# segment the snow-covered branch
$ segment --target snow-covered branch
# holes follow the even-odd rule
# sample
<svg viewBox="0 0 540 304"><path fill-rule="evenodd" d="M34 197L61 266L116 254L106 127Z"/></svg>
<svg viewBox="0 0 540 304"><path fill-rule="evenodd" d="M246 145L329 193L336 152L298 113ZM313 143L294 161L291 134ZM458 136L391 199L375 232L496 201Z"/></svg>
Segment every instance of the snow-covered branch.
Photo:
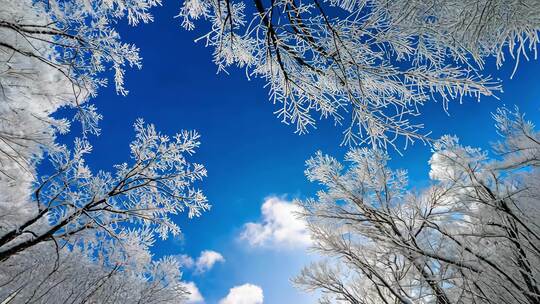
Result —
<svg viewBox="0 0 540 304"><path fill-rule="evenodd" d="M415 140L428 140L421 121L413 117L420 115L421 106L433 99L442 101L446 111L450 101L468 96L491 96L501 89L498 82L483 74L484 61L489 57L496 56L499 67L503 62L506 54L518 59L536 53L540 23L540 9L535 1L478 1L464 0L442 1L420 1L350 0L345 1L321 0L300 1L290 0L263 1L203 0L185 0L179 15L185 28L192 30L200 18L211 22L211 30L201 37L214 51L214 61L221 71L233 65L246 69L247 76L265 79L270 90L270 99L277 105L276 114L284 123L296 125L296 132L303 133L314 127L318 118L330 118L343 127L345 144L369 144L374 147L396 147L397 139L404 138L406 144Z"/></svg>
<svg viewBox="0 0 540 304"><path fill-rule="evenodd" d="M349 164L346 168L336 160L320 153L308 161L306 173L311 181L318 182L326 188L318 193L318 198L303 202L303 216L308 222L316 250L329 259L307 267L295 281L299 286L307 290L322 290L328 301L340 299L350 303L540 303L540 234L538 206L540 194L538 163L534 157L540 150L540 138L532 125L518 112L501 109L494 116L503 139L493 146L498 156L492 159L482 150L460 145L456 137L445 136L434 144L434 153L430 161L433 184L424 190L409 190L405 171L393 171L387 167L388 156L379 150L353 149L345 156Z"/></svg>

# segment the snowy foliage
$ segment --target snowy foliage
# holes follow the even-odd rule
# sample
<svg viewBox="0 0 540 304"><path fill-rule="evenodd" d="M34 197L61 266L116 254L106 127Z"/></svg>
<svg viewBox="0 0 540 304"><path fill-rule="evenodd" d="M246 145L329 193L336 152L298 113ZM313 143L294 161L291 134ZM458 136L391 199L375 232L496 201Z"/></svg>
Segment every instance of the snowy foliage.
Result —
<svg viewBox="0 0 540 304"><path fill-rule="evenodd" d="M123 77L126 66L141 66L138 50L135 46L122 42L113 25L125 16L132 25L153 20L148 10L161 2L154 0L122 1L98 1L76 0L64 1L0 0L0 25L0 116L0 155L2 183L21 184L28 186L28 181L34 175L33 162L40 159L43 150L55 148L55 133L69 131L69 120L52 118L51 114L63 107L77 108L75 119L81 122L85 133L99 133L98 123L101 118L93 105L86 105L88 97L96 95L97 88L106 84L107 71L112 70L116 90L122 94L126 94ZM16 199L24 196L15 191L8 196Z"/></svg>
<svg viewBox="0 0 540 304"><path fill-rule="evenodd" d="M65 132L69 127L69 121L49 117L53 112L70 103L72 92L71 84L60 71L54 69L37 58L25 54L34 51L45 57L56 57L55 53L49 44L40 40L30 41L26 40L10 28L6 28L5 24L14 22L44 24L51 23L50 18L38 7L33 7L30 1L10 1L2 0L0 4L2 8L0 12L0 102L0 169L0 207L3 211L3 217L0 221L5 221L7 217L28 212L23 205L35 174L34 169L34 160L40 158L45 147L54 147L54 139L57 132ZM20 51L15 51L4 45L15 47Z"/></svg>
<svg viewBox="0 0 540 304"><path fill-rule="evenodd" d="M387 168L388 155L376 150L356 149L349 152L345 159L351 164L346 168L336 160L320 153L308 161L306 173L310 180L320 183L327 189L319 192L317 198L303 202L304 214L315 242L314 248L328 259L306 267L295 281L302 289L322 291L321 303L540 303L540 229L539 225L540 173L538 165L540 148L540 135L519 112L501 108L494 116L503 139L494 145L495 157L489 158L487 153L479 149L460 145L456 137L445 136L434 145L434 154L430 161L432 185L420 191L408 190L406 172Z"/></svg>
<svg viewBox="0 0 540 304"><path fill-rule="evenodd" d="M136 138L131 144L131 153L132 163L117 164L115 173L102 172L92 173L90 168L85 164L84 156L92 150L90 144L83 140L76 140L73 154L63 147L50 157L56 170L53 175L43 177L32 196L34 203L34 211L28 217L2 225L3 234L0 240L0 259L4 259L17 252L41 242L55 238L66 239L77 237L79 233L94 229L111 237L111 241L117 240L133 246L149 246L155 234L165 239L170 233L177 235L180 231L169 216L187 210L190 217L197 216L210 207L201 191L192 188L192 184L206 175L206 171L202 165L188 163L184 155L194 153L194 149L199 145L197 133L186 131L178 134L172 139L157 132L153 125L145 126L142 120L135 122ZM131 244L130 239L134 236L141 242Z"/></svg>
<svg viewBox="0 0 540 304"><path fill-rule="evenodd" d="M75 108L77 112L74 118L82 124L84 134L99 134L98 122L102 119L94 106L87 103L88 97L96 94L97 87L106 84L107 69L112 68L118 93L125 93L122 74L126 65L141 66L137 48L122 42L113 27L115 22L126 15L131 24L150 21L149 8L158 4L158 1L88 1L84 0L62 1L0 0L0 87L0 193L0 206L5 211L3 220L10 221L6 217L26 216L27 212L26 198L36 177L34 166L42 157L44 151L57 149L55 138L58 133L69 132L70 120L53 118L52 114L61 108Z"/></svg>
<svg viewBox="0 0 540 304"><path fill-rule="evenodd" d="M168 258L146 264L140 271L129 267L118 260L111 266L101 258L91 258L83 251L78 248L71 250L55 248L54 243L45 243L32 248L9 260L0 275L0 299L10 299L10 303L127 303L178 303L186 299L186 287L179 281L180 275L178 261Z"/></svg>
<svg viewBox="0 0 540 304"><path fill-rule="evenodd" d="M130 25L136 25L140 22L147 22L152 21L152 16L149 12L150 8L160 4L160 0L114 0L100 1L78 0L61 1L53 0L39 0L35 1L25 0L1 0L6 15L0 21L0 28L9 35L13 36L13 40L3 41L1 45L4 50L34 59L56 70L73 83L74 89L80 92L95 94L98 87L107 84L104 72L110 69L113 73L114 82L117 92L124 94L128 93L124 87L124 70L126 66L134 67L141 67L141 60L138 54L138 49L133 45L122 42L119 35L114 26L117 21L125 17ZM35 44L47 45L50 51L44 52L38 48L27 48ZM21 18L21 14L28 15Z"/></svg>
<svg viewBox="0 0 540 304"><path fill-rule="evenodd" d="M115 166L112 172L91 170L84 159L92 150L88 135L99 135L101 115L89 101L111 78L118 95L128 94L124 84L125 68L142 66L137 47L122 41L114 26L123 19L133 26L152 21L151 8L161 4L161 0L0 0L0 302L5 303L171 303L204 301L193 282L181 282L181 262L170 256L155 261L151 249L156 239L181 233L173 218L182 213L195 218L211 207L196 185L206 174L204 166L188 161L199 145L199 134L186 130L170 138L139 119L134 125L136 136L130 147L130 161ZM356 149L346 156L353 163L347 173L335 159L319 154L308 162L308 177L329 187L315 200L306 202L303 208L279 201L268 203L264 221L246 227L250 235L260 234L253 244L282 243L287 232L301 244L310 244L331 259L307 268L296 282L309 290L323 289L323 302L335 299L357 303L399 302L404 303L540 303L538 214L540 138L534 127L517 112L502 109L494 115L502 141L493 146L499 157L492 161L482 150L461 146L455 137L445 137L436 143L431 161L433 186L419 193L407 190L406 172L386 168L387 155L379 150ZM424 137L421 124L411 119L424 103L434 98L442 101L446 109L453 98L491 96L501 87L482 73L486 58L495 57L500 67L508 54L518 61L537 51L540 8L534 0L490 1L455 0L434 2L370 0L253 1L254 5L232 0L184 0L179 16L187 29L193 29L198 18L210 21L211 30L201 38L214 50L214 61L222 71L233 64L246 69L246 75L267 80L272 101L280 106L276 113L285 123L294 123L301 134L316 124L316 114L345 126L344 143L369 143L375 148L386 148L403 135L406 143ZM232 288L221 303L263 303L263 290L258 286L247 284ZM71 119L54 117L62 107L77 111L73 118L82 125L82 132L71 148L57 143L56 135L70 131ZM197 274L206 271L225 258L216 252L206 250L194 264ZM36 166L46 157L51 163L49 176L37 176ZM291 214L303 209L308 226Z"/></svg>
<svg viewBox="0 0 540 304"><path fill-rule="evenodd" d="M201 38L214 50L214 60L220 71L235 65L246 70L247 77L263 77L270 89L270 98L278 107L275 113L286 123L295 124L297 132L302 133L315 125L318 118L331 118L344 127L344 144L368 143L376 147L396 146L396 138L404 137L406 143L418 139L424 140L426 133L421 132L423 125L412 117L420 114L420 106L434 98L442 101L446 111L449 101L471 95L477 97L492 95L500 89L497 83L481 73L486 57L496 56L499 66L508 54L518 59L536 51L540 26L540 9L535 0L519 1L484 1L462 0L440 1L334 0L295 1L291 0L262 1L204 0L185 0L179 15L185 28L192 30L198 19L204 19L211 23L211 30Z"/></svg>
<svg viewBox="0 0 540 304"><path fill-rule="evenodd" d="M21 170L32 171L30 162L41 156L41 150L53 147L56 132L68 132L69 122L62 119L54 119L49 116L61 107L75 107L78 112L75 118L82 123L84 132L99 133L97 124L101 117L93 105L84 105L89 96L96 96L97 88L106 84L107 71L112 70L116 90L122 94L126 94L123 77L126 66L141 66L138 50L135 46L122 42L113 26L117 21L126 16L130 24L135 25L141 21L147 22L153 19L148 10L160 2L155 0L123 1L95 1L79 0L63 1L1 0L0 23L0 111L2 118L0 129L3 179L7 178L16 179L13 170ZM27 128L19 128L23 124Z"/></svg>
<svg viewBox="0 0 540 304"><path fill-rule="evenodd" d="M0 302L7 303L174 303L189 301L186 295L191 289L182 281L179 262L169 257L156 261L150 250L155 238L178 234L181 230L170 217L185 211L191 218L210 208L204 196L193 184L206 175L204 166L186 161L199 145L198 133L184 131L171 138L156 131L154 125L145 125L141 119L135 123L136 138L131 145L131 161L115 166L115 172L95 172L86 165L84 158L92 150L88 134L99 135L100 131L98 124L102 117L88 100L112 77L117 93L125 95L124 72L127 67L141 67L137 47L123 42L114 27L119 20L126 19L132 25L153 20L148 9L160 4L160 0L67 0L0 0L0 159ZM71 120L52 117L61 108L75 108L74 118L82 127L82 138L76 140L72 149L56 143L56 134L69 132ZM52 173L48 176L37 176L36 167L45 156L51 163Z"/></svg>
<svg viewBox="0 0 540 304"><path fill-rule="evenodd" d="M96 277L106 276L112 281L106 285L110 290L101 288L98 296L107 296L112 290L126 288L125 284L131 284L121 279L138 278L141 288L131 296L143 298L146 287L166 293L169 287L171 293L180 293L184 290L177 286L180 282L179 263L173 259L154 263L150 249L156 236L165 238L170 234L177 235L181 230L169 217L187 210L189 217L198 216L209 207L204 195L193 187L193 183L205 176L206 172L202 165L189 163L184 156L193 154L198 145L199 134L192 132L182 132L171 138L157 132L153 125L145 125L141 119L135 123L136 137L131 144L131 162L117 165L115 173L101 172L93 173L85 163L84 156L92 150L89 142L77 139L72 153L65 147L59 147L51 157L56 172L52 175L42 177L31 196L27 196L30 201L24 206L26 213L23 217L10 216L9 212L2 210L2 221L0 239L0 258L6 277L1 278L6 285L10 281L11 290L17 291L17 301L23 301L29 294L40 293L42 288L70 276L74 276L87 266ZM20 285L10 276L14 275L20 279L33 277L32 272L37 270L32 265L40 263L32 252L41 251L49 261L39 273L45 274L51 272L50 276L36 277L36 285ZM72 263L79 259L86 261L88 265ZM80 290L80 298L92 290ZM25 286L19 295L19 286ZM44 251L56 252L56 256ZM99 258L99 264L91 260ZM127 298L126 303L133 303ZM85 280L85 284L93 283Z"/></svg>

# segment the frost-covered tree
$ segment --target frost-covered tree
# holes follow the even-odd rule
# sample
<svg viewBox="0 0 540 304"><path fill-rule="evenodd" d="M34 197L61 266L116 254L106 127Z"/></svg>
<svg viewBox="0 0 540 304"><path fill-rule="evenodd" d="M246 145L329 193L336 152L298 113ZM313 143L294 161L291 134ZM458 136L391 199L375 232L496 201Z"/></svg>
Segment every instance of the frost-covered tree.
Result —
<svg viewBox="0 0 540 304"><path fill-rule="evenodd" d="M396 138L403 136L406 142L425 138L426 133L421 133L422 123L413 117L420 114L420 106L434 98L443 102L446 111L449 101L467 96L490 96L500 89L499 85L481 72L486 58L495 56L499 66L507 56L526 56L529 50L536 52L540 22L540 8L536 0L514 1L497 0L405 1L371 0L252 0L185 0L179 15L185 28L193 29L198 19L206 19L211 25L210 31L201 38L214 50L214 60L220 71L232 65L244 68L248 77L258 77L264 79L270 89L270 98L277 106L276 114L286 123L296 124L297 132L304 133L320 118L331 118L344 128L344 144L366 143L380 147L394 146Z"/></svg>
<svg viewBox="0 0 540 304"><path fill-rule="evenodd" d="M85 133L99 133L98 122L101 118L95 107L87 102L88 97L95 95L99 86L105 85L109 69L113 71L116 89L119 93L126 94L123 84L124 67L141 65L136 46L122 42L113 25L126 15L131 24L152 20L147 9L160 3L152 0L124 1L96 1L76 0L66 1L0 0L0 194L0 205L11 214L25 212L22 206L36 174L34 167L46 150L56 148L55 138L57 133L66 133L70 126L70 119L53 118L52 114L61 108L75 108L77 113L74 118L81 123Z"/></svg>
<svg viewBox="0 0 540 304"><path fill-rule="evenodd" d="M70 250L63 248L59 250L51 243L43 243L20 254L9 260L0 275L0 299L5 303L121 303L183 303L186 297L186 291L184 283L180 281L181 274L178 262L168 257L158 261L148 261L142 269L136 269L118 259L112 264L100 258L91 258L80 248Z"/></svg>
<svg viewBox="0 0 540 304"><path fill-rule="evenodd" d="M67 1L49 0L23 1L11 0L2 0L2 15L0 21L2 36L0 43L3 52L11 55L4 64L8 66L23 60L35 66L45 65L41 68L52 68L73 83L74 88L68 88L84 94L95 94L97 88L106 84L107 71L112 69L116 91L122 94L128 93L124 87L124 70L126 66L141 67L141 60L136 46L123 42L114 27L117 21L126 18L130 25L149 22L153 19L149 9L160 4L161 0L110 0L106 1L86 0L71 0ZM21 78L28 73L23 66L13 66L11 73L20 73Z"/></svg>
<svg viewBox="0 0 540 304"><path fill-rule="evenodd" d="M131 144L131 162L117 165L114 173L100 171L95 173L85 164L84 156L91 151L91 147L87 141L77 139L72 153L64 146L50 156L55 169L52 175L42 177L35 190L29 198L31 206L26 215L20 218L12 217L8 212L3 212L0 239L0 261L4 261L15 254L46 241L82 241L85 247L90 246L98 249L102 246L149 246L157 234L164 239L171 233L175 235L180 232L179 227L170 219L170 215L176 214L188 209L189 217L198 216L209 207L206 199L200 190L194 189L192 184L206 175L206 170L202 165L189 163L185 157L194 153L199 144L197 133L185 131L176 135L172 139L156 131L153 125L145 126L142 120L135 122L136 138ZM111 242L95 242L80 235L105 235Z"/></svg>
<svg viewBox="0 0 540 304"><path fill-rule="evenodd" d="M132 25L153 20L148 9L161 3L155 0L95 0L0 0L0 303L180 303L185 295L178 263L172 259L153 260L150 248L157 236L164 238L180 231L170 217L185 210L193 217L210 208L205 197L193 184L207 174L204 166L186 161L199 144L197 133L184 131L172 138L158 133L152 125L145 125L141 119L135 123L136 138L131 145L131 161L115 166L115 172L95 172L85 164L84 156L91 151L88 135L100 133L98 125L101 116L88 101L112 77L117 93L125 95L123 71L128 66L141 67L137 48L122 41L114 28L115 23L124 18ZM76 113L74 119L82 124L82 139L77 139L72 148L56 143L56 134L69 131L71 120L52 117L59 108L74 108ZM52 162L47 176L38 176L36 166L45 157Z"/></svg>
<svg viewBox="0 0 540 304"><path fill-rule="evenodd" d="M295 280L299 287L309 291L317 290L322 291L321 303L445 303L540 303L540 167L540 135L519 112L501 109L494 116L503 139L493 146L494 158L480 149L460 145L455 137L445 136L434 145L434 153L430 161L432 185L420 190L409 190L406 171L389 169L387 165L388 155L378 150L354 149L347 154L346 159L350 164L347 168L335 159L320 153L308 161L306 173L310 180L318 182L326 188L318 193L317 198L305 201L303 215L311 231L315 250L328 258L305 268Z"/></svg>
<svg viewBox="0 0 540 304"><path fill-rule="evenodd" d="M150 249L156 237L165 239L171 234L176 235L181 231L170 217L187 210L189 217L198 216L209 208L206 197L192 185L206 175L206 171L202 165L189 163L185 157L193 153L199 144L197 133L184 131L171 138L156 131L153 125L145 125L141 119L135 123L136 137L131 144L131 162L116 165L114 173L100 171L95 173L85 164L84 156L92 150L89 142L77 139L72 153L65 146L59 147L50 157L54 169L51 175L41 177L32 194L26 196L27 203L19 206L25 212L9 213L15 206L0 209L0 283L3 287L0 295L14 303L56 303L64 301L75 303L95 302L104 303L178 303L185 294L180 278L179 262L169 259L153 261Z"/></svg>

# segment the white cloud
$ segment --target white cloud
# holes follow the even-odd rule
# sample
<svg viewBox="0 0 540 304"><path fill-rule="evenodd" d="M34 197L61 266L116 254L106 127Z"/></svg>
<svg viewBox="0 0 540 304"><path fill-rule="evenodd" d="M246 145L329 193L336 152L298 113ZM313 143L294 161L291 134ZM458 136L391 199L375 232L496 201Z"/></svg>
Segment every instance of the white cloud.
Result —
<svg viewBox="0 0 540 304"><path fill-rule="evenodd" d="M204 250L197 259L195 263L195 268L197 273L203 273L211 269L215 264L216 263L225 261L224 257L219 253L215 251L208 250Z"/></svg>
<svg viewBox="0 0 540 304"><path fill-rule="evenodd" d="M441 151L433 153L433 154L429 161L430 169L429 175L432 180L445 181L456 177L455 164L450 159L456 159L457 157L456 155L452 155L447 151Z"/></svg>
<svg viewBox="0 0 540 304"><path fill-rule="evenodd" d="M219 304L263 304L263 291L261 287L251 284L245 284L240 286L236 286L230 289L228 295L224 298L220 300Z"/></svg>
<svg viewBox="0 0 540 304"><path fill-rule="evenodd" d="M210 250L204 250L196 260L189 256L184 254L182 255L177 255L176 257L179 262L181 266L187 269L194 269L196 274L201 274L210 270L216 263L221 262L225 262L224 256L218 252Z"/></svg>
<svg viewBox="0 0 540 304"><path fill-rule="evenodd" d="M286 247L290 248L297 247L305 247L311 244L311 238L306 224L304 220L300 219L296 213L300 211L300 207L291 202L278 197L273 196L266 198L261 208L263 217L261 222L255 223L250 222L245 225L239 239L245 240L252 246L263 246Z"/></svg>
<svg viewBox="0 0 540 304"><path fill-rule="evenodd" d="M189 293L186 304L187 303L189 304L204 303L204 299L194 282L185 282L184 281L183 286L187 292L188 291Z"/></svg>

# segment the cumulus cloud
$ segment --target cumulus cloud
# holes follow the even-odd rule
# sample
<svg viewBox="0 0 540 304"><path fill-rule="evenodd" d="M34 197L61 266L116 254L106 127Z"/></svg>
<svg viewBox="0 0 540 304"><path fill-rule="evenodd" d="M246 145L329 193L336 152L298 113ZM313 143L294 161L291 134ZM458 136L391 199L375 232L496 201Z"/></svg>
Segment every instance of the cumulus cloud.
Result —
<svg viewBox="0 0 540 304"><path fill-rule="evenodd" d="M201 274L208 271L213 268L216 263L225 261L224 257L218 252L210 250L204 250L197 259L193 259L193 258L187 255L180 255L176 256L177 259L182 267L189 269L194 269L196 274Z"/></svg>
<svg viewBox="0 0 540 304"><path fill-rule="evenodd" d="M429 175L432 180L445 181L456 177L455 166L449 159L456 159L456 155L449 155L448 151L438 151L440 152L435 152L432 156L429 161L430 169Z"/></svg>
<svg viewBox="0 0 540 304"><path fill-rule="evenodd" d="M225 261L224 257L218 252L209 250L204 250L206 251L202 251L200 255L197 259L195 263L195 268L196 272L201 273L205 272L211 269L216 263Z"/></svg>
<svg viewBox="0 0 540 304"><path fill-rule="evenodd" d="M183 283L183 287L189 294L186 303L191 304L195 304L204 303L204 299L194 282L185 282Z"/></svg>
<svg viewBox="0 0 540 304"><path fill-rule="evenodd" d="M250 284L243 284L245 285L236 286L230 289L226 297L220 300L219 304L263 304L263 292L262 288L256 285Z"/></svg>
<svg viewBox="0 0 540 304"><path fill-rule="evenodd" d="M267 246L292 248L295 247L305 247L311 244L311 239L305 221L299 218L297 214L301 208L291 202L278 197L273 196L266 198L261 208L262 218L260 222L254 223L252 222L245 224L239 239L247 241L252 246L256 246L263 247Z"/></svg>

